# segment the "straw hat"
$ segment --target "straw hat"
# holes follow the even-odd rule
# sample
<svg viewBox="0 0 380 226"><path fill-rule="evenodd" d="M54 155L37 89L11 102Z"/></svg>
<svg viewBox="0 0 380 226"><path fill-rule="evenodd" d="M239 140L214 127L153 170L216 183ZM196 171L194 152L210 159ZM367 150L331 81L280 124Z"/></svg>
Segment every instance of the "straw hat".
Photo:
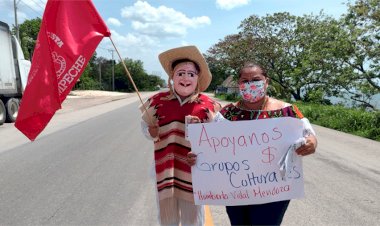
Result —
<svg viewBox="0 0 380 226"><path fill-rule="evenodd" d="M175 61L183 59L188 59L194 62L199 66L200 70L198 77L198 83L200 92L205 91L211 82L212 76L207 64L203 56L196 46L186 46L182 47L176 48L171 49L159 54L159 60L162 66L172 80L174 74L172 65Z"/></svg>

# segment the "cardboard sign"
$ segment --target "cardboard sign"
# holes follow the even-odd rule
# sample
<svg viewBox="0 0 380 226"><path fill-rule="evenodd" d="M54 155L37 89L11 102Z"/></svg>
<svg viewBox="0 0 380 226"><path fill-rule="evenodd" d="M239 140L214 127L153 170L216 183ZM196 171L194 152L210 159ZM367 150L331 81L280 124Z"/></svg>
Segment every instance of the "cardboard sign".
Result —
<svg viewBox="0 0 380 226"><path fill-rule="evenodd" d="M284 175L280 173L279 162L289 149L303 135L303 122L298 119L286 117L271 119L233 122L229 121L188 125L188 138L191 143L192 150L197 156L197 162L192 168L192 177L195 203L199 205L203 204L232 206L237 205L259 204L304 197L304 187L302 163L301 157L295 154L291 155L291 169Z"/></svg>

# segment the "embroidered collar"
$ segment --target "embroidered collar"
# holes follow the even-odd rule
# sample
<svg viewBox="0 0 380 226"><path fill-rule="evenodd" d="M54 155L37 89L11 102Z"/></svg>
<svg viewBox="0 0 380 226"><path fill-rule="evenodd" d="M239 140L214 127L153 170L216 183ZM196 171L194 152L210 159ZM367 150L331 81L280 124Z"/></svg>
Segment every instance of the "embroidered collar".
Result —
<svg viewBox="0 0 380 226"><path fill-rule="evenodd" d="M174 91L173 94L174 92L174 97L172 98L176 97L180 104L180 106L182 106L191 100L194 95L196 95L196 93L194 93L188 97L186 98L182 101L179 95Z"/></svg>

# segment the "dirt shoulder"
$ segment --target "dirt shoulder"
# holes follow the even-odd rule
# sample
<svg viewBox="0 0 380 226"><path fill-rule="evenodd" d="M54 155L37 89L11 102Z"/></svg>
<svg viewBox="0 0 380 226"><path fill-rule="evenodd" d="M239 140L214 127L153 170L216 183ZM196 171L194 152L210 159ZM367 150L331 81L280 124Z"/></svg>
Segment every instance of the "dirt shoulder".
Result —
<svg viewBox="0 0 380 226"><path fill-rule="evenodd" d="M135 95L134 93L116 92L111 91L93 90L74 90L69 93L68 97L74 98L77 97L106 97L104 96L111 97L118 97L122 96Z"/></svg>
<svg viewBox="0 0 380 226"><path fill-rule="evenodd" d="M71 91L67 97L62 104L62 108L56 113L62 113L69 112L89 107L110 102L132 97L137 96L137 93L131 93L115 92L95 90L74 90L76 91Z"/></svg>
<svg viewBox="0 0 380 226"><path fill-rule="evenodd" d="M136 93L112 92L113 91L90 90L75 90L70 92L66 99L64 101L62 105L62 109L61 109L56 113L64 113L82 109L85 108L110 102L119 100L127 98L138 97ZM152 95L157 92L140 92L141 99L144 99L149 96L153 96ZM223 106L229 102L222 101L218 99L216 99L212 93L203 93L213 98L220 102Z"/></svg>

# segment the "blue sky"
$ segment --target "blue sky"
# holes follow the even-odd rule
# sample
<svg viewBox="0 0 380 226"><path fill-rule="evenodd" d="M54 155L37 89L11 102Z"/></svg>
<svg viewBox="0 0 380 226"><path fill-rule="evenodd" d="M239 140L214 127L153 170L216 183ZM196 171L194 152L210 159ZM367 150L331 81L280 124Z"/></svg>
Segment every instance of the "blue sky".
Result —
<svg viewBox="0 0 380 226"><path fill-rule="evenodd" d="M263 16L277 12L288 12L293 15L316 14L323 10L325 14L333 16L337 18L348 10L345 4L354 0L150 0L146 1L118 0L93 0L94 4L111 31L113 40L123 58L130 58L143 61L146 72L157 74L166 80L166 75L160 65L157 57L159 53L168 49L185 45L196 45L202 52L206 52L209 48L227 35L237 33L241 21L253 14ZM46 0L16 0L18 9L18 20L20 24L26 19L30 19L42 16ZM0 0L0 20L14 25L13 0ZM112 46L107 38L102 41L97 49L98 55L110 58ZM117 57L116 52L113 57Z"/></svg>

